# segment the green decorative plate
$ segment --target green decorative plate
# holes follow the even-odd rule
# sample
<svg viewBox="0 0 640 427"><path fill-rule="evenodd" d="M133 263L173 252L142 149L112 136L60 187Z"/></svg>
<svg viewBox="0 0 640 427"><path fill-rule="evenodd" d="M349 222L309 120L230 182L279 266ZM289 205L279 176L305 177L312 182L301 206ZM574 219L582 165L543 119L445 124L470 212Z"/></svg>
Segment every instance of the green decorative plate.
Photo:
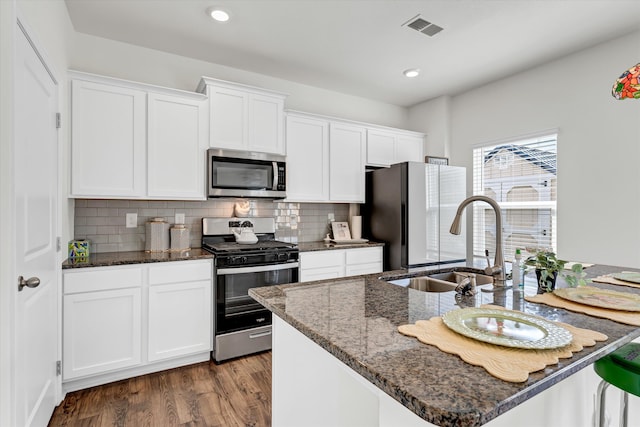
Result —
<svg viewBox="0 0 640 427"><path fill-rule="evenodd" d="M640 283L640 273L636 272L621 272L619 273L615 273L611 275L613 278L624 281L635 283Z"/></svg>
<svg viewBox="0 0 640 427"><path fill-rule="evenodd" d="M481 341L501 346L528 349L550 349L562 347L571 343L573 336L568 330L544 319L519 312L507 310L480 308L464 308L447 312L442 317L443 321L447 327L460 334Z"/></svg>
<svg viewBox="0 0 640 427"><path fill-rule="evenodd" d="M629 293L597 288L588 286L580 286L582 287L557 289L553 292L557 296L577 303L602 308L634 312L640 312L640 295Z"/></svg>

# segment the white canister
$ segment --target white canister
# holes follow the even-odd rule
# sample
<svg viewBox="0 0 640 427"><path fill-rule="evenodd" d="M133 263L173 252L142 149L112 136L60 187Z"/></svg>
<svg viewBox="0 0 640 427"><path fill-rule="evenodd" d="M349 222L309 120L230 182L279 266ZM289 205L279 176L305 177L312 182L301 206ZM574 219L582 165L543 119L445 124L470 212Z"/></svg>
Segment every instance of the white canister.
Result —
<svg viewBox="0 0 640 427"><path fill-rule="evenodd" d="M145 250L148 252L163 252L169 250L169 224L162 218L154 218L145 224L146 239L145 240Z"/></svg>
<svg viewBox="0 0 640 427"><path fill-rule="evenodd" d="M184 224L176 224L170 229L171 251L177 251L188 250L190 247L190 233L188 228L186 228Z"/></svg>

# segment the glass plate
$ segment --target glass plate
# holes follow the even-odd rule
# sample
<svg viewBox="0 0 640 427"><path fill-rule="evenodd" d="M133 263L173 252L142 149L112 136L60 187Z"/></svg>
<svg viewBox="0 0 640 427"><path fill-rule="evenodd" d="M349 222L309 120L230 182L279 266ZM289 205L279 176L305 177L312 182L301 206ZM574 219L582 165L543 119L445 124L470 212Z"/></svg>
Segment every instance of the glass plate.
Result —
<svg viewBox="0 0 640 427"><path fill-rule="evenodd" d="M542 318L531 316L521 312L507 310L478 308L463 308L445 313L442 318L446 326L456 332L473 339L501 346L528 349L550 349L562 347L571 343L573 336L569 331Z"/></svg>
<svg viewBox="0 0 640 427"><path fill-rule="evenodd" d="M640 296L635 294L585 286L574 288L555 289L554 294L561 298L582 304L596 307L619 310L623 311L640 312Z"/></svg>
<svg viewBox="0 0 640 427"><path fill-rule="evenodd" d="M611 275L613 278L624 281L635 283L640 283L640 273L636 272L621 272L619 273L615 273Z"/></svg>

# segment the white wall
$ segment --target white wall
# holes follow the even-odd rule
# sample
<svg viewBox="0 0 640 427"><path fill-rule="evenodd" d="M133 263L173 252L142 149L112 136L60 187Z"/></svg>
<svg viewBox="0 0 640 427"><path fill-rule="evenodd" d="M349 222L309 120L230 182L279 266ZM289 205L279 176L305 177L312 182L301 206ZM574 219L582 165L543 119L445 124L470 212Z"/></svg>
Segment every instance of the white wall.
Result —
<svg viewBox="0 0 640 427"><path fill-rule="evenodd" d="M615 78L640 60L640 31L629 35L568 56L564 58L476 89L453 98L451 108L451 153L452 163L472 168L472 148L477 145L525 135L553 128L558 128L558 253L560 258L640 268L640 166L640 100L616 100L610 95ZM468 173L468 189L472 189L470 173Z"/></svg>
<svg viewBox="0 0 640 427"><path fill-rule="evenodd" d="M291 109L402 128L406 128L407 108L322 89L268 76L168 53L80 33L76 33L75 41L69 67L78 70L130 80L193 91L202 76L217 78L283 92L289 95L285 103L287 109Z"/></svg>
<svg viewBox="0 0 640 427"><path fill-rule="evenodd" d="M440 96L442 97L415 105L409 109L408 122L408 126L410 129L426 133L424 154L439 157L449 157L450 153L451 133L451 102L452 98L449 96Z"/></svg>

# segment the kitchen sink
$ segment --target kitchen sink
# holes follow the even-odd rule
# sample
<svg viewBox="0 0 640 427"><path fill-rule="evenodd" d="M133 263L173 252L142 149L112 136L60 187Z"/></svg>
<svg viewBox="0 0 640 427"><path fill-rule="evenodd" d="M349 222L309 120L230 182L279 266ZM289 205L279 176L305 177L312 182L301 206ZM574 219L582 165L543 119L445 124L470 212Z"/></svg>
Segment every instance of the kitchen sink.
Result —
<svg viewBox="0 0 640 427"><path fill-rule="evenodd" d="M390 280L388 282L395 285L409 288L425 292L436 293L454 291L458 284L457 279L458 276L466 276L470 274L475 274L476 278L476 285L480 286L493 283L493 277L482 274L474 273L466 271L448 271L429 274L424 276L401 278Z"/></svg>
<svg viewBox="0 0 640 427"><path fill-rule="evenodd" d="M436 273L428 275L427 277L451 283L457 286L457 281L456 277L460 275L464 275L475 274L468 272L463 272L449 271L451 272ZM475 273L476 281L477 286L489 284L493 284L493 277L482 274Z"/></svg>

